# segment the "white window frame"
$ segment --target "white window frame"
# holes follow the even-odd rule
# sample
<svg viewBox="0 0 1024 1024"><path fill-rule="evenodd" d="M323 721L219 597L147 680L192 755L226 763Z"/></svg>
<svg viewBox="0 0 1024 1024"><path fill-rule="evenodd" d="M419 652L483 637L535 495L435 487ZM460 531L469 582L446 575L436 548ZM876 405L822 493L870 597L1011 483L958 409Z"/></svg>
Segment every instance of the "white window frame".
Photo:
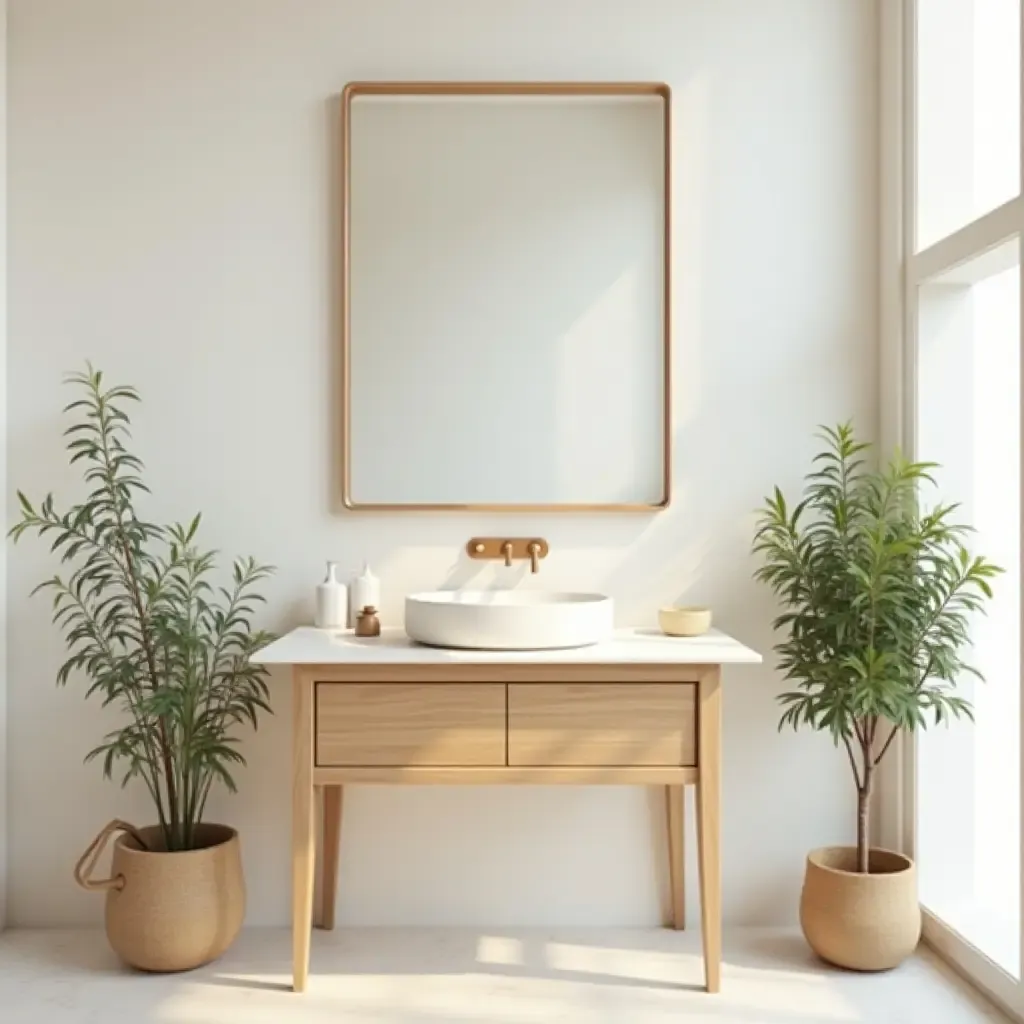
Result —
<svg viewBox="0 0 1024 1024"><path fill-rule="evenodd" d="M928 0L882 0L879 6L880 80L879 99L880 165L879 340L879 440L883 453L897 447L912 458L916 453L918 287L938 275L987 253L999 261L1008 241L1019 235L1024 248L1024 179L1017 196L919 252L915 252L917 192L916 153L917 5ZM913 735L901 735L883 766L876 826L881 844L916 857L916 749ZM923 932L925 942L1013 1017L1024 1021L1024 982L1012 978L944 922L925 909ZM1021 262L1021 297L1024 306L1024 258ZM1024 151L1024 125L1020 134ZM1024 852L1024 827L1020 846Z"/></svg>

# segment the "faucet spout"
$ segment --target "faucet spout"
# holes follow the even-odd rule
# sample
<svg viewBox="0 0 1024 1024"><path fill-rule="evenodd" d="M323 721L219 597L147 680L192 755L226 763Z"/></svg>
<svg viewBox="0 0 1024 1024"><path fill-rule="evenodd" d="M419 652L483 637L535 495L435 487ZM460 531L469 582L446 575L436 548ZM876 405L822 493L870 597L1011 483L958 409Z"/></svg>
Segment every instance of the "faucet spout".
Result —
<svg viewBox="0 0 1024 1024"><path fill-rule="evenodd" d="M539 570L540 546L537 542L531 542L527 548L531 564L531 573L537 574Z"/></svg>

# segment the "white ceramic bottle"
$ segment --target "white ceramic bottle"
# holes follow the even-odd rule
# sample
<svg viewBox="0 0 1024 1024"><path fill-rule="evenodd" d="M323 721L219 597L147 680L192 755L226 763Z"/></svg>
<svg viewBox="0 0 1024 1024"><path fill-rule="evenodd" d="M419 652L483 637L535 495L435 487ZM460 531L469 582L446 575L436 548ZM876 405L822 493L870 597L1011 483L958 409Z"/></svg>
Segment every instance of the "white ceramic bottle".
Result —
<svg viewBox="0 0 1024 1024"><path fill-rule="evenodd" d="M323 582L317 586L316 597L315 626L322 629L337 628L346 628L348 615L348 592L346 587L337 577L337 562L327 562L327 575Z"/></svg>
<svg viewBox="0 0 1024 1024"><path fill-rule="evenodd" d="M378 578L373 574L368 564L364 562L363 572L352 580L350 591L349 623L353 626L355 620L364 607L371 606L379 610L380 606L380 586Z"/></svg>

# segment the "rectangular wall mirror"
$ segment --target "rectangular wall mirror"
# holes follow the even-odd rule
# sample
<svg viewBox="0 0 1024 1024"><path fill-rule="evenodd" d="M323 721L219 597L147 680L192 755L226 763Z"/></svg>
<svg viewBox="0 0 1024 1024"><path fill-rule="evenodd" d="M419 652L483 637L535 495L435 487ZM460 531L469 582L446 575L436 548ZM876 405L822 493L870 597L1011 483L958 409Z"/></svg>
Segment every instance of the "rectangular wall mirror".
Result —
<svg viewBox="0 0 1024 1024"><path fill-rule="evenodd" d="M343 101L344 319L344 503L355 510L476 509L507 511L655 510L667 505L670 489L670 333L669 262L670 185L669 90L661 84L353 83L346 88Z"/></svg>

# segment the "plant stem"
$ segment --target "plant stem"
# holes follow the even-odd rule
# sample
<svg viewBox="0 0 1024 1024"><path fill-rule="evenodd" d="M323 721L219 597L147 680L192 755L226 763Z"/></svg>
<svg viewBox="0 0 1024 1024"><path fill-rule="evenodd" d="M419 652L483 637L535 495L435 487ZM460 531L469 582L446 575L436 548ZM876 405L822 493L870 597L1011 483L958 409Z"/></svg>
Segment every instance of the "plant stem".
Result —
<svg viewBox="0 0 1024 1024"><path fill-rule="evenodd" d="M159 687L159 677L149 631L149 624L135 572L134 560L131 555L130 547L118 510L118 530L129 569L130 591L140 627L140 633L144 654L154 690ZM170 834L167 838L169 851L178 849L178 830L180 821L174 772L164 716L158 715L159 739L168 800L168 811L170 822Z"/></svg>
<svg viewBox="0 0 1024 1024"><path fill-rule="evenodd" d="M843 740L848 756L856 787L859 791L861 784L860 776L858 772L851 742L847 736L842 736Z"/></svg>
<svg viewBox="0 0 1024 1024"><path fill-rule="evenodd" d="M891 730L882 747L878 755L874 758L873 765L876 766L880 763L899 731L899 725L893 725Z"/></svg>
<svg viewBox="0 0 1024 1024"><path fill-rule="evenodd" d="M237 582L229 600L224 619L225 625L218 634L210 660L208 671L212 680L216 677L223 647L225 629L236 613L237 608L251 581L244 577ZM196 824L202 821L208 796L214 779L213 773L207 769L201 773L197 772L193 783L194 793L192 797L192 813ZM225 694L220 702L211 708L211 695L214 689L210 687L206 689L203 711L216 714L216 728L218 732L223 729L226 719L226 708L229 702L230 694ZM232 664L228 670L238 668L237 664Z"/></svg>
<svg viewBox="0 0 1024 1024"><path fill-rule="evenodd" d="M118 537L125 560L126 577L140 628L140 637L147 666L154 691L159 688L159 677L149 629L149 624L137 579L136 566L124 523L123 503L117 487L116 472L112 462L108 439L109 425L104 397L96 390L96 396L99 408L101 451L114 510ZM160 714L158 718L159 738L168 802L169 825L165 837L168 850L178 849L177 836L179 819L174 771L164 716Z"/></svg>
<svg viewBox="0 0 1024 1024"><path fill-rule="evenodd" d="M192 766L190 756L183 756L181 760L180 795L183 806L183 842L186 849L192 848L194 838L195 820L194 784L191 775ZM191 751L193 742L192 726L195 722L196 707L195 703L193 651L187 650L184 677L189 683L184 689L183 697L186 702L186 712L183 716L182 748L186 751ZM187 617L187 630L190 635L195 633L199 621L198 598L199 569L195 562L188 562L189 582L189 599L185 613Z"/></svg>
<svg viewBox="0 0 1024 1024"><path fill-rule="evenodd" d="M144 719L134 698L134 688L132 684L127 684L124 691L126 703L138 727L146 749L148 760L144 769L140 773L155 803L160 827L166 836L168 827L159 785L159 778L156 773L149 736ZM116 665L116 659L107 639L91 611L77 592L71 586L63 587L65 595L79 608L81 613L91 625L93 636L103 651L110 666Z"/></svg>
<svg viewBox="0 0 1024 1024"><path fill-rule="evenodd" d="M213 772L207 771L203 780L197 791L198 796L196 820L201 821L204 813L207 800L214 780ZM223 730L226 719L226 710L229 699L226 695L215 711L217 715L216 724L217 731ZM237 661L231 668L238 669Z"/></svg>
<svg viewBox="0 0 1024 1024"><path fill-rule="evenodd" d="M857 871L865 874L869 872L870 829L869 817L870 805L872 792L874 767L870 760L870 752L865 751L864 774L863 783L858 789L857 846Z"/></svg>

